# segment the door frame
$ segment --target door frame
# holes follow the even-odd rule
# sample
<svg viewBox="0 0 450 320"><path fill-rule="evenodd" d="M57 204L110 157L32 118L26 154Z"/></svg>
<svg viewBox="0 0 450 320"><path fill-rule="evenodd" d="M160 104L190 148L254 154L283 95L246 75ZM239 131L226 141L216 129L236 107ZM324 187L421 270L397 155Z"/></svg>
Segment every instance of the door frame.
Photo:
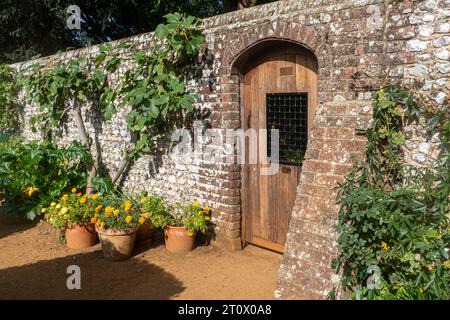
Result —
<svg viewBox="0 0 450 320"><path fill-rule="evenodd" d="M250 61L265 55L264 49L268 49L281 44L285 45L288 44L296 47L300 50L306 51L309 54L316 59L317 65L316 74L319 68L317 57L311 49L303 44L287 39L267 38L259 41L248 48L243 52L232 62L231 75L235 75L238 79L239 95L240 129L245 128L244 121L244 78L247 72L254 66ZM280 253L284 253L285 245L270 242L264 239L253 238L250 243L246 238L246 231L248 219L243 207L247 196L243 189L245 176L243 172L246 164L240 164L240 171L241 182L240 191L240 201L241 213L240 217L241 227L240 232L242 245L245 247L249 244L251 244L262 247L266 249ZM310 130L312 126L312 121L308 126L308 137L310 134ZM313 111L314 112L317 107L318 101L318 94L316 100L316 104ZM308 114L307 121L309 121L314 115Z"/></svg>

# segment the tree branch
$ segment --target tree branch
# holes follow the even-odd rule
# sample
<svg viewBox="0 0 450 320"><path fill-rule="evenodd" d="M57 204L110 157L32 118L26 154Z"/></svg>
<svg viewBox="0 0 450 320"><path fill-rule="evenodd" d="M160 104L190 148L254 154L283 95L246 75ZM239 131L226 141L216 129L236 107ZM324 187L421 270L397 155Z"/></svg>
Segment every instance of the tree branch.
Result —
<svg viewBox="0 0 450 320"><path fill-rule="evenodd" d="M91 156L91 160L88 165L88 178L86 188L86 194L93 194L92 180L97 176L97 171L95 166L93 163L93 159L91 151L91 145L87 134L86 129L82 116L81 108L81 104L75 101L73 111L72 109L72 114L74 118L82 145L87 148Z"/></svg>

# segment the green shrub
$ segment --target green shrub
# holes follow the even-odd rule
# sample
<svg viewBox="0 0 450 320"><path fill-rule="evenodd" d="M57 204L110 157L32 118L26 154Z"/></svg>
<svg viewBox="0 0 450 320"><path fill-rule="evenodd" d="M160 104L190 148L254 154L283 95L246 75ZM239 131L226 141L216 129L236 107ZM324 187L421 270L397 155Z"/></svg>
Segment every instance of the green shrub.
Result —
<svg viewBox="0 0 450 320"><path fill-rule="evenodd" d="M76 142L65 148L59 148L48 142L39 143L35 141L25 142L18 138L13 137L0 142L0 194L4 201L1 208L2 212L13 214L26 214L28 218L33 219L39 214L42 207L54 199L58 198L63 191L73 186L84 186L86 182L85 164L89 159L89 155L85 148Z"/></svg>
<svg viewBox="0 0 450 320"><path fill-rule="evenodd" d="M373 103L374 121L372 127L360 133L368 139L365 160L361 162L356 162L343 183L339 186L338 201L341 206L339 215L338 232L339 257L332 263L336 270L342 273L341 283L344 289L351 290L353 299L441 299L448 300L450 296L450 262L449 258L450 236L450 180L449 159L450 125L449 110L444 108L430 110L407 90L398 86L386 86L377 93ZM415 120L422 116L429 121L425 124L433 133L440 132L442 150L435 164L423 170L405 165L401 148L404 143L402 128L405 122ZM331 292L330 297L335 296L335 292Z"/></svg>
<svg viewBox="0 0 450 320"><path fill-rule="evenodd" d="M0 133L14 133L18 131L21 122L23 110L22 106L19 102L18 98L19 86L17 80L17 74L14 69L4 64L0 64Z"/></svg>

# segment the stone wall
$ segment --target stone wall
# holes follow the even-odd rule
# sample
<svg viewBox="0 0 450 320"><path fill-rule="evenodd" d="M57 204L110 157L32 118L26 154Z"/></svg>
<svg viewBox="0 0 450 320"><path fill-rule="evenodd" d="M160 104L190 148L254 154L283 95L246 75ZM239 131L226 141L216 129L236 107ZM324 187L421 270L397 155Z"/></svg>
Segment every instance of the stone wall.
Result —
<svg viewBox="0 0 450 320"><path fill-rule="evenodd" d="M319 102L303 167L283 258L275 297L282 299L305 298L323 298L338 280L329 266L336 253L335 229L338 208L336 204L334 187L341 181L351 165L352 157L362 158L365 140L355 135L355 128L366 128L371 122L371 98L374 91L388 78L406 81L420 80L423 93L434 103L444 105L450 90L449 75L450 71L449 0L407 1L367 0L308 0L300 1L290 0L277 2L211 18L204 21L207 51L203 57L202 76L190 83L200 95L197 106L207 117L202 124L223 130L241 128L239 78L234 62L250 48L265 39L278 39L294 42L311 50L318 59ZM132 193L144 189L159 193L172 201L200 199L213 207L213 221L216 227L217 243L232 249L241 248L240 165L202 159L202 150L198 150L187 157L179 157L166 149L154 157L144 157L134 164L124 182L124 187ZM114 170L119 161L121 149L129 137L123 118L124 109L110 123L102 125L95 119L89 120L89 132L102 146L102 158L109 169ZM408 161L417 165L426 165L438 151L438 141L426 142L423 128L416 126L407 128L408 140L405 150ZM41 60L46 63L76 55L95 54L96 47L65 53L61 58L51 57ZM150 33L128 39L150 50L152 37ZM73 125L62 131L62 141L69 141L74 136ZM34 137L27 126L24 135ZM33 113L33 106L28 106L27 113ZM128 67L124 63L122 71Z"/></svg>

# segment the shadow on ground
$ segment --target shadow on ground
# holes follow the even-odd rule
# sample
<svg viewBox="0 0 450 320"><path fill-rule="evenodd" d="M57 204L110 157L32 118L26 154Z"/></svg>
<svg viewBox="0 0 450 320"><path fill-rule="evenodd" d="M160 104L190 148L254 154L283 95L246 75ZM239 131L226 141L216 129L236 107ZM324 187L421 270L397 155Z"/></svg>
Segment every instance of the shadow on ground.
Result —
<svg viewBox="0 0 450 320"><path fill-rule="evenodd" d="M27 265L0 270L0 299L170 299L175 297L186 289L180 281L162 268L137 258L118 262L111 262L104 259L101 250L83 253L55 259L42 261ZM66 273L67 267L74 264L81 268L81 290L69 290L66 285L67 279L70 275ZM146 245L136 248L138 252L145 249Z"/></svg>
<svg viewBox="0 0 450 320"><path fill-rule="evenodd" d="M0 213L0 239L16 233L19 233L23 231L27 230L36 226L36 221L31 221L24 218L20 216L7 216Z"/></svg>

